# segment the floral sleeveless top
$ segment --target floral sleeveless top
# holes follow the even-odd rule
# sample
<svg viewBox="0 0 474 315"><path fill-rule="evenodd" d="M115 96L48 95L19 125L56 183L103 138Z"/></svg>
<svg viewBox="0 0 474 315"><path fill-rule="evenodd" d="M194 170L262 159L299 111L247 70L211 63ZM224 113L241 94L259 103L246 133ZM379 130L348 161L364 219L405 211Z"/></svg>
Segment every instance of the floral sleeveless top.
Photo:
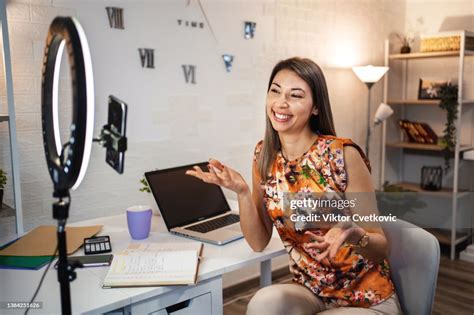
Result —
<svg viewBox="0 0 474 315"><path fill-rule="evenodd" d="M262 146L262 141L257 144L254 156L254 174L259 181L264 193L264 205L279 234L290 257L290 270L294 276L293 281L306 287L323 300L328 308L344 306L370 307L379 303L390 297L394 291L394 287L390 277L390 269L387 261L377 264L358 254L351 244L345 243L341 246L333 259L324 259L320 262L313 258L317 255L316 249L306 248L302 245L309 240L302 228L298 226L298 222L290 221L290 215L295 211L283 206L284 193L315 192L344 192L347 185L347 177L344 165L343 148L346 144L353 146L360 152L370 172L370 165L363 152L358 146L349 139L325 135L319 135L312 147L301 157L292 161L287 161L279 151L269 176L265 182L261 182L256 165L258 156ZM323 236L329 229L314 229L313 233Z"/></svg>

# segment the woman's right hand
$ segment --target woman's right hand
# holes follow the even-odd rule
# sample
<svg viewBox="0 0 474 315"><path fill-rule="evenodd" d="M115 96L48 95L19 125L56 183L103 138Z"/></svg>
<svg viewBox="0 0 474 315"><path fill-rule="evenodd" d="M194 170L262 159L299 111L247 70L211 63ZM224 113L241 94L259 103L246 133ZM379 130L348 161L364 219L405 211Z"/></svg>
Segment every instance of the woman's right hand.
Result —
<svg viewBox="0 0 474 315"><path fill-rule="evenodd" d="M249 190L248 186L241 174L229 167L224 165L219 161L214 159L210 159L208 166L209 172L204 172L200 167L196 166L193 167L193 170L187 170L185 174L193 176L207 183L215 184L223 187L233 191L239 194L243 193Z"/></svg>

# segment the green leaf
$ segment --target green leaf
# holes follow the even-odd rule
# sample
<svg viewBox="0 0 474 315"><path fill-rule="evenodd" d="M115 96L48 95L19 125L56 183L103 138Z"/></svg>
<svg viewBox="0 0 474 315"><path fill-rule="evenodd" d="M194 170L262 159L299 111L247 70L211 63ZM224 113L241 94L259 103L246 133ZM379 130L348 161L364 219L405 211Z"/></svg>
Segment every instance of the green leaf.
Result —
<svg viewBox="0 0 474 315"><path fill-rule="evenodd" d="M443 84L440 88L440 102L439 107L446 111L446 127L443 131L442 144L443 142L443 152L445 163L445 173L450 167L450 161L451 155L454 150L456 143L456 129L455 122L458 116L458 104L457 100L458 96L458 85L453 85L449 82L450 83Z"/></svg>

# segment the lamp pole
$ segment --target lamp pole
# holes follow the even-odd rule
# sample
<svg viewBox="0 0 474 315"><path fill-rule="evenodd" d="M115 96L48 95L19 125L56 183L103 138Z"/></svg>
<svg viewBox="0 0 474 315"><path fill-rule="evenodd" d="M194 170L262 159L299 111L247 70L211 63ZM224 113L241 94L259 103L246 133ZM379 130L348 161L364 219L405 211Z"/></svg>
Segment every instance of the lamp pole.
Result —
<svg viewBox="0 0 474 315"><path fill-rule="evenodd" d="M371 132L371 89L374 84L374 82L365 82L366 85L368 89L368 96L367 115L367 130L366 134L365 153L366 155L370 160L369 155L370 140Z"/></svg>
<svg viewBox="0 0 474 315"><path fill-rule="evenodd" d="M371 89L373 85L381 79L383 75L387 72L389 68L387 67L375 66L369 65L367 66L360 66L352 67L352 69L359 79L364 83L365 83L368 89L368 94L367 117L367 128L366 135L365 152L366 156L370 161L369 152L369 145L371 133L371 114L370 108L371 102Z"/></svg>

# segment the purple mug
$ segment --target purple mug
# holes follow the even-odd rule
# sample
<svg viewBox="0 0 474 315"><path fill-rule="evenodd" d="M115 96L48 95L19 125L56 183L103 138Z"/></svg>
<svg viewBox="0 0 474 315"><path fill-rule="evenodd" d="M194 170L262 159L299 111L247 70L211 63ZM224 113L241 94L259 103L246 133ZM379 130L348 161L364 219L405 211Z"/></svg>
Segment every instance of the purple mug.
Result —
<svg viewBox="0 0 474 315"><path fill-rule="evenodd" d="M132 239L138 240L145 239L149 236L151 225L152 210L150 206L145 206L134 206L127 208L127 219L128 229Z"/></svg>

